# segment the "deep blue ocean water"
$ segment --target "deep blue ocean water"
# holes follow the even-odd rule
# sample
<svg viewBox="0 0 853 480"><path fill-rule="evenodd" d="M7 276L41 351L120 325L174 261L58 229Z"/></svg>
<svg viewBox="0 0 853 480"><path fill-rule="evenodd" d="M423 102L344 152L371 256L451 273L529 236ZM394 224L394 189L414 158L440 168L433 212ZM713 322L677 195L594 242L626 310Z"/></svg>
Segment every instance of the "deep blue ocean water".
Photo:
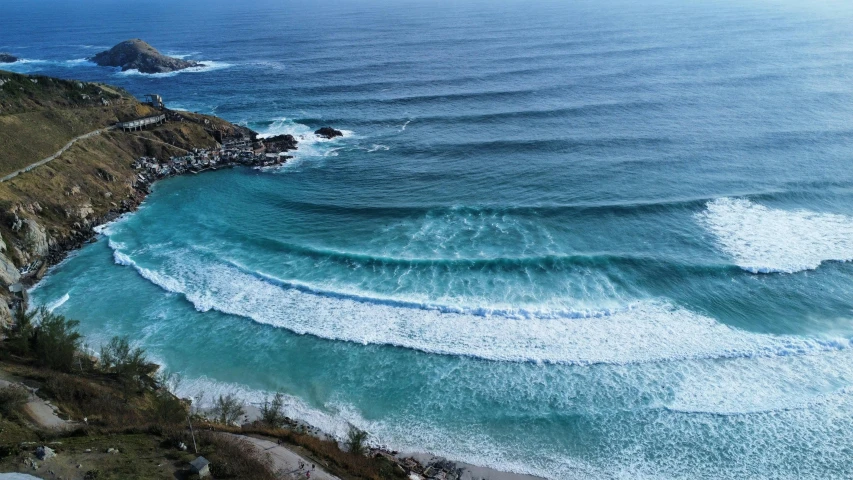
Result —
<svg viewBox="0 0 853 480"><path fill-rule="evenodd" d="M215 114L266 134L291 133L303 138L296 160L279 170L238 169L161 181L139 212L106 227L103 237L59 266L32 293L34 298L77 320L93 349L114 334L128 334L170 371L182 374L177 392L207 401L222 392L235 392L255 404L277 389L290 395L288 412L341 436L349 422L367 430L376 443L554 478L853 478L853 283L853 119L853 6L845 2L503 1L222 2L3 1L0 18L0 48L26 59L8 67L15 71L107 82L137 94L160 93L171 107ZM197 71L151 76L96 67L84 59L122 40L141 37L166 53L213 63ZM345 130L346 137L321 143L309 133L324 124Z"/></svg>

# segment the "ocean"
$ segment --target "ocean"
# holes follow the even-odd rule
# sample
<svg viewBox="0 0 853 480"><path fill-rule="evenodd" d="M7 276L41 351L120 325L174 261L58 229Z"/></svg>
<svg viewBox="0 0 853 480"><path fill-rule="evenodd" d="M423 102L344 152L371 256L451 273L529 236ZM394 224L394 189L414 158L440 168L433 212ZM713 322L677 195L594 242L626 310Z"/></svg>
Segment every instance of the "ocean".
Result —
<svg viewBox="0 0 853 480"><path fill-rule="evenodd" d="M162 94L167 106L217 115L267 135L291 133L302 141L294 159L280 169L234 169L161 181L138 212L103 227L101 237L58 266L31 292L34 300L76 320L93 350L114 335L128 335L168 371L181 374L175 391L203 402L230 391L255 404L276 390L288 394L287 413L340 436L351 424L366 430L375 444L555 479L853 478L853 76L853 4L829 1L462 1L382 0L307 2L139 1L5 1L0 18L0 49L24 58L9 70L116 84L136 95ZM159 76L96 67L85 59L127 38L142 38L167 54L207 62L202 68ZM310 132L326 124L345 131L344 137L322 142Z"/></svg>

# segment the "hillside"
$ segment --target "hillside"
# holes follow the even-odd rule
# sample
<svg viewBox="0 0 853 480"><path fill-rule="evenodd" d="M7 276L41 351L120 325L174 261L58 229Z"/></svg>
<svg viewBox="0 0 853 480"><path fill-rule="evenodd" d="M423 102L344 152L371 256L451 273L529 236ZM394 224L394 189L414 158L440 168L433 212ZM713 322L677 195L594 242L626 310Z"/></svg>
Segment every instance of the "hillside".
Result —
<svg viewBox="0 0 853 480"><path fill-rule="evenodd" d="M92 228L107 217L133 210L143 198L132 162L141 156L167 158L193 148L208 148L216 146L215 133L245 130L221 119L181 112L183 119L137 132L110 131L78 141L53 161L0 184L0 297L9 297L8 285L17 281L32 282L41 277L49 265L59 260L67 249L81 244L93 235ZM142 103L125 91L107 85L17 74L0 71L0 177L52 155L75 136L110 126L116 122L143 117L156 113L153 107ZM8 319L7 302L0 301L0 322ZM22 269L26 273L20 278L17 272Z"/></svg>

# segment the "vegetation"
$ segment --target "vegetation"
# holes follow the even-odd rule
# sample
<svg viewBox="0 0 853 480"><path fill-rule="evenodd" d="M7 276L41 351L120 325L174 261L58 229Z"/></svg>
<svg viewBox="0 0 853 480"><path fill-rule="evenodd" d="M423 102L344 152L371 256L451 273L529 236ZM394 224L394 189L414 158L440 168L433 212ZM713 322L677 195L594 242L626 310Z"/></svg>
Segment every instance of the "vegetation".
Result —
<svg viewBox="0 0 853 480"><path fill-rule="evenodd" d="M243 479L274 480L278 478L274 473L274 468L270 458L256 449L245 439L208 432L202 432L199 438L201 452L211 463L211 473L215 479Z"/></svg>
<svg viewBox="0 0 853 480"><path fill-rule="evenodd" d="M158 370L159 366L146 360L144 349L137 347L131 347L128 336L114 337L106 344L101 347L100 366L102 371L116 375L119 380L128 387L141 388L152 385L152 375Z"/></svg>
<svg viewBox="0 0 853 480"><path fill-rule="evenodd" d="M287 419L282 411L284 400L283 394L279 392L275 394L272 400L266 399L261 409L261 418L264 423L273 428L282 428L286 422Z"/></svg>
<svg viewBox="0 0 853 480"><path fill-rule="evenodd" d="M34 311L17 313L14 325L5 328L8 346L14 353L25 356L31 354L42 365L55 370L69 372L74 366L80 347L82 337L76 329L79 322L67 319L60 315L54 314L46 308L42 307Z"/></svg>
<svg viewBox="0 0 853 480"><path fill-rule="evenodd" d="M351 425L348 434L346 444L347 450L351 453L357 455L365 455L367 452L367 447L366 443L367 437L367 433Z"/></svg>
<svg viewBox="0 0 853 480"><path fill-rule="evenodd" d="M245 413L245 403L230 393L224 396L220 395L216 401L211 413L212 413L217 422L226 425L235 424Z"/></svg>
<svg viewBox="0 0 853 480"><path fill-rule="evenodd" d="M177 381L170 377L153 377L153 368L142 350L131 345L129 339L122 337L114 338L102 347L103 363L79 360L87 358L75 351L77 361L68 371L63 367L68 363L58 362L53 369L39 358L38 340L24 341L20 339L64 339L53 344L79 347L81 340L74 327L76 323L41 309L16 318L22 321L7 329L8 336L1 346L7 359L0 367L12 374L40 383L39 393L48 397L68 418L87 421L75 430L61 434L61 446L56 447L62 457L75 459L79 454L93 477L99 479L138 478L183 478L187 463L197 455L177 448L181 443L192 446L193 439L188 428L189 402L175 397L163 386ZM321 439L288 422L282 411L285 395L278 393L266 400L261 410L262 420L252 425L234 426L244 413L244 403L233 395L222 395L215 400L210 420L198 411L193 421L198 452L210 461L215 478L275 478L267 457L240 439L211 432L212 429L242 434L254 434L280 440L303 449L303 454L342 479L405 479L407 474L398 466L383 456L367 457L367 433L353 428L342 449L335 440ZM21 468L22 456L31 455L31 449L19 447L20 442L56 437L56 432L47 437L16 415L26 397L25 390L0 390L0 471ZM85 449L102 452L108 448L115 448L128 454L119 456L103 455L95 463ZM42 333L44 318L48 318L49 334ZM151 467L163 462L164 457L171 463L159 469ZM127 391L126 380L131 378L134 389Z"/></svg>
<svg viewBox="0 0 853 480"><path fill-rule="evenodd" d="M7 419L15 419L19 417L21 409L28 400L29 396L28 392L24 388L14 385L0 388L0 417Z"/></svg>

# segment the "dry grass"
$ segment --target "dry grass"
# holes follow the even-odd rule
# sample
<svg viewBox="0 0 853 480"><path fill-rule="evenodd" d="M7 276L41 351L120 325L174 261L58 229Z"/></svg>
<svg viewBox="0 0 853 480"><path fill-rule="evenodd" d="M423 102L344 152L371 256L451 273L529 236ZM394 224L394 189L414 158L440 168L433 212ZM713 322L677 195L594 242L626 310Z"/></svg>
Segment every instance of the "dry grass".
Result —
<svg viewBox="0 0 853 480"><path fill-rule="evenodd" d="M314 460L328 471L344 479L368 479L372 480L407 479L406 473L395 464L380 455L374 457L354 454L341 450L337 442L333 440L325 440L298 430L289 428L273 429L257 423L253 426L235 427L227 427L219 425L210 425L210 427L222 431L239 434L249 434L280 439L285 443L303 449L307 457Z"/></svg>

